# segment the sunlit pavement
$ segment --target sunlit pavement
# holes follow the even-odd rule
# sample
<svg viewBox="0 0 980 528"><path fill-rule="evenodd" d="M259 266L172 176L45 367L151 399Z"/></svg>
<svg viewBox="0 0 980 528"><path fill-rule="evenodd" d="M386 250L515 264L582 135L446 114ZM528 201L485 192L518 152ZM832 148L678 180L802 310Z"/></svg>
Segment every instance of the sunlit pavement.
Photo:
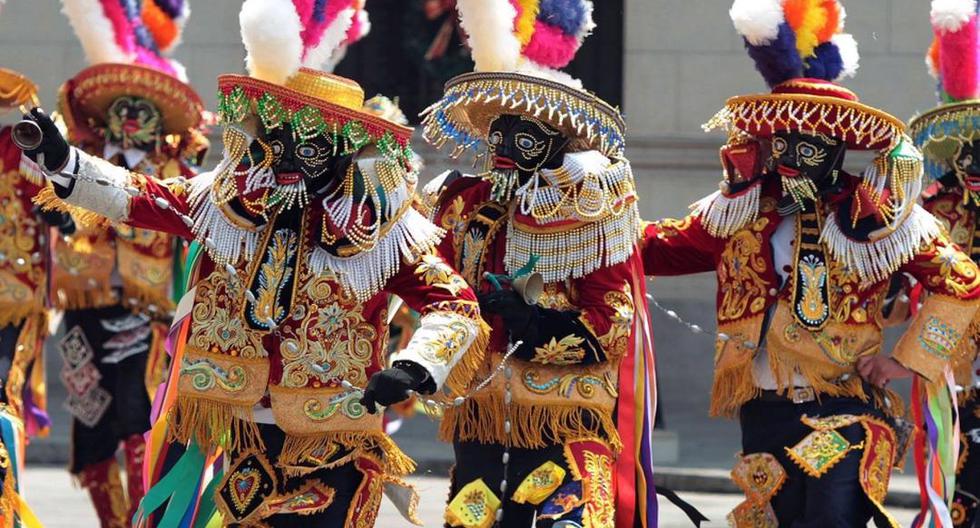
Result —
<svg viewBox="0 0 980 528"><path fill-rule="evenodd" d="M80 528L97 527L98 523L84 490L75 486L65 469L56 467L39 467L27 469L25 482L28 501L43 524L47 528ZM442 526L442 513L449 481L443 478L424 477L409 480L415 485L421 496L420 516L427 528L438 528ZM712 522L702 526L726 526L724 517L741 499L735 495L692 493L683 493L683 497L700 509ZM681 512L668 503L662 501L660 527L665 528L685 528L691 526ZM396 528L411 526L400 517L390 503L384 500L377 528ZM914 512L908 510L892 510L902 526L909 526Z"/></svg>

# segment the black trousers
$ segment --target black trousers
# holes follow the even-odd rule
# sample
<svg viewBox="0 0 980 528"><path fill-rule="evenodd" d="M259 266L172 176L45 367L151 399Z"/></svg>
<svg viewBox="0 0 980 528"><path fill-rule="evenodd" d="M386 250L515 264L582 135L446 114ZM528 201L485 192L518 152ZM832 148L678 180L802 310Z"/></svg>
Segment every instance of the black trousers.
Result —
<svg viewBox="0 0 980 528"><path fill-rule="evenodd" d="M980 516L978 516L978 501L980 501L980 396L979 391L974 391L973 397L962 405L959 409L961 432L960 458L958 465L956 488L953 510L954 524L959 527L970 528L980 528Z"/></svg>
<svg viewBox="0 0 980 528"><path fill-rule="evenodd" d="M781 527L804 528L864 528L873 516L879 528L890 525L868 498L859 480L859 472L863 449L853 449L819 479L809 476L787 455L786 450L797 444L815 430L800 421L801 416L826 417L841 415L869 415L883 419L883 414L871 404L855 398L832 398L822 397L820 402L815 401L799 404L788 401L771 401L753 400L743 405L740 414L743 454L768 453L774 456L787 473L787 480L770 502ZM864 441L866 434L860 422L836 430L852 445L859 445Z"/></svg>
<svg viewBox="0 0 980 528"><path fill-rule="evenodd" d="M352 508L361 508L357 515L362 515L366 526L373 526L380 500L380 494L372 503L367 505L357 503L358 493L366 479L381 477L362 472L353 461L330 469L318 469L300 476L286 475L277 464L285 439L285 433L275 425L257 424L266 449L260 453L268 460L279 484L275 488L265 491L260 499L269 503L288 496L315 481L333 490L333 500L324 510L310 514L275 514L261 519L261 526L278 528L344 527ZM237 462L247 457L255 456L256 452L230 452L231 460L230 466L233 471ZM256 526L251 524L237 524L232 522L227 526L236 527ZM372 487L374 493L381 494L380 482L377 487ZM223 487L233 483L227 475ZM217 500L221 500L222 489L219 489Z"/></svg>
<svg viewBox="0 0 980 528"><path fill-rule="evenodd" d="M95 424L90 426L74 418L72 423L71 462L69 470L76 475L86 467L114 457L121 441L135 434L142 434L150 429L151 403L145 386L145 373L148 354L144 351L131 354L117 361L108 358L120 350L111 348L118 345L120 339L130 338L123 344L136 350L148 349L152 338L148 335L139 339L145 332L140 328L135 329L135 333L124 336L122 332L114 331L115 322L131 316L131 312L120 305L109 307L67 311L64 320L67 331L79 326L93 350L94 356L92 361L101 378L97 384L111 395L111 403ZM134 332L133 328L124 332Z"/></svg>

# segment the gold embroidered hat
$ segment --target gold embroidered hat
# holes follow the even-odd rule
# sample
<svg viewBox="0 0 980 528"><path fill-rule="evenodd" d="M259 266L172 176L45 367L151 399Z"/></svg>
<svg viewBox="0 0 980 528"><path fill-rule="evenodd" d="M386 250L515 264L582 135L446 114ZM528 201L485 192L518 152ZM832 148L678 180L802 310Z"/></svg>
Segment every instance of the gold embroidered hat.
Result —
<svg viewBox="0 0 980 528"><path fill-rule="evenodd" d="M304 0L245 0L240 15L243 41L248 53L246 61L249 75L225 75L218 77L219 93L218 114L224 124L235 124L255 115L268 131L288 122L300 137L329 136L345 151L356 150L374 143L383 151L407 159L412 129L364 110L364 92L357 82L320 70L334 65L348 45L362 37L369 28L361 0L334 0L315 2Z"/></svg>
<svg viewBox="0 0 980 528"><path fill-rule="evenodd" d="M200 127L203 119L204 105L197 93L187 83L183 65L167 56L175 49L189 14L189 4L183 0L166 1L150 0L141 3L139 9L121 7L118 0L62 0L64 11L73 27L92 66L83 70L63 85L59 93L59 105L70 133L77 140L94 134L95 130L105 126L109 105L122 96L134 96L148 100L161 112L164 133L183 136Z"/></svg>
<svg viewBox="0 0 980 528"><path fill-rule="evenodd" d="M0 68L0 109L7 109L17 107L29 103L38 104L37 93L38 90L36 84L24 75L12 70L4 68Z"/></svg>
<svg viewBox="0 0 980 528"><path fill-rule="evenodd" d="M594 25L591 16L593 6L589 0L566 0L555 2L512 2L508 0L460 0L457 4L462 26L467 31L477 72L459 75L446 83L444 97L423 112L424 137L439 148L451 140L455 146L452 155L457 156L468 150L479 153L483 149L491 122L501 114L514 113L531 116L559 130L568 137L577 139L608 156L621 156L625 146L625 123L619 111L583 88L581 82L559 70L569 64Z"/></svg>

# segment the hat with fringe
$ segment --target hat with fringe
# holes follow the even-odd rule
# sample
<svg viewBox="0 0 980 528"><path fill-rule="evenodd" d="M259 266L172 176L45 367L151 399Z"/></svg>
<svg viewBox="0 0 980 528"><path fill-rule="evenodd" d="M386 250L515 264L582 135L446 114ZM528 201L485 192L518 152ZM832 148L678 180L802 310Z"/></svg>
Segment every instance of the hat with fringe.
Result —
<svg viewBox="0 0 980 528"><path fill-rule="evenodd" d="M957 155L962 144L980 139L980 33L978 29L978 5L976 0L933 0L931 6L931 19L934 35L934 39L926 57L927 66L938 82L938 95L941 105L913 119L909 124L910 134L925 156L925 171L931 178L939 179L949 170L949 160Z"/></svg>
<svg viewBox="0 0 980 528"><path fill-rule="evenodd" d="M92 128L104 125L107 110L114 100L123 96L139 96L152 102L161 112L164 134L184 135L201 126L204 106L199 96L187 83L184 68L176 61L166 56L176 47L190 11L186 0L146 0L139 2L128 0L62 0L63 8L80 41L91 66L83 70L63 85L59 95L59 103L71 135L76 141L94 133Z"/></svg>
<svg viewBox="0 0 980 528"><path fill-rule="evenodd" d="M29 103L38 105L39 101L37 95L38 89L35 83L25 76L15 71L4 68L0 68L0 110L5 110Z"/></svg>
<svg viewBox="0 0 980 528"><path fill-rule="evenodd" d="M322 71L322 67L332 67L345 47L365 34L368 27L362 0L245 0L240 15L243 41L247 50L246 64L249 75L221 75L218 80L219 95L218 114L224 124L239 123L254 115L267 131L288 123L301 138L323 135L332 137L340 152L352 152L373 143L385 154L404 159L410 158L409 142L413 129L385 119L364 110L364 91L355 81Z"/></svg>
<svg viewBox="0 0 980 528"><path fill-rule="evenodd" d="M730 98L723 109L705 126L706 130L717 128L735 129L753 136L767 138L780 131L796 131L814 134L819 133L844 140L852 150L878 150L894 148L900 142L905 127L902 121L882 111L860 103L856 94L836 82L857 72L859 57L856 43L851 35L843 33L845 10L837 0L735 0L730 11L731 18L757 68L772 91L768 94L741 96Z"/></svg>
<svg viewBox="0 0 980 528"><path fill-rule="evenodd" d="M484 149L490 123L500 114L516 113L531 115L563 132L567 137L580 139L607 155L621 155L625 144L625 123L619 111L583 88L581 82L559 70L569 64L594 25L592 18L593 3L587 0L458 0L457 5L462 26L468 35L477 71L457 76L446 83L444 97L423 112L425 138L440 147L450 140L455 144L454 157L468 150L478 153Z"/></svg>

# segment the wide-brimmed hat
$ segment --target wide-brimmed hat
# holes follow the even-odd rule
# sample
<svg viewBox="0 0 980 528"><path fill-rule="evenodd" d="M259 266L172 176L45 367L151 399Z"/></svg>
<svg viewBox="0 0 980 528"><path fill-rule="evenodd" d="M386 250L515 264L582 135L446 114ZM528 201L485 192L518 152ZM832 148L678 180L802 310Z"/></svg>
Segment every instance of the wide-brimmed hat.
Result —
<svg viewBox="0 0 980 528"><path fill-rule="evenodd" d="M38 104L37 95L37 88L36 84L24 75L12 70L4 68L0 68L0 110L3 110L15 107L28 103Z"/></svg>
<svg viewBox="0 0 980 528"><path fill-rule="evenodd" d="M200 126L203 118L204 105L198 94L187 84L165 72L137 64L105 63L86 68L63 85L59 93L59 102L69 130L74 130L78 127L104 126L109 107L118 97L133 96L149 100L161 113L164 134L183 135Z"/></svg>

